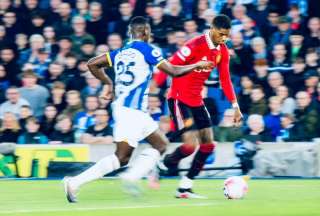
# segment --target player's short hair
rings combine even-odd
[[[212,22],[212,26],[218,29],[230,29],[231,27],[231,21],[229,17],[223,14],[222,14],[220,15],[219,15],[214,18]]]
[[[130,28],[134,28],[143,26],[143,27],[147,25],[148,24],[148,20],[145,18],[141,16],[137,16],[133,18],[130,22],[129,26]]]

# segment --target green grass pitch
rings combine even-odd
[[[79,202],[75,204],[69,204],[65,199],[61,183],[62,182],[53,180],[47,181],[24,181],[6,180],[0,181],[0,216],[4,215],[13,216],[17,215],[26,216],[99,216],[181,216],[270,216],[320,216],[320,180],[249,180],[249,192],[245,198],[241,200],[228,200],[224,198],[222,188],[223,180],[196,180],[194,190],[209,197],[205,200],[180,200],[173,198],[174,191],[178,181],[174,179],[161,181],[161,188],[158,190],[153,190],[147,189],[144,185],[145,191],[144,196],[137,198],[133,198],[122,193],[119,181],[114,179],[106,179],[89,184],[83,187],[79,196]]]

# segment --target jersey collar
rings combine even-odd
[[[211,49],[215,49],[220,50],[220,45],[216,46],[214,45],[210,37],[209,32],[211,31],[207,31],[205,34],[205,38],[208,46],[210,50]]]

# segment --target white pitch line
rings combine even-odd
[[[183,208],[187,207],[191,207],[212,206],[217,204],[215,203],[204,203],[184,204],[170,204],[164,203],[161,205],[147,205],[127,206],[121,206],[117,207],[113,206],[107,207],[85,207],[71,208],[63,209],[59,208],[55,209],[43,209],[23,210],[22,210],[0,211],[0,215],[3,214],[7,214],[26,213],[47,212],[60,212],[81,211],[102,210],[111,210],[132,209],[137,209],[152,208],[156,208],[177,207],[183,207]],[[70,206],[73,205],[78,205],[76,204],[70,204]]]

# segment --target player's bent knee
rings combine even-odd
[[[120,165],[121,167],[127,165],[129,163],[130,157],[129,156],[116,154],[116,156],[117,156],[120,163]]]
[[[195,151],[196,147],[194,144],[183,144],[180,148],[184,155],[190,155]]]
[[[200,145],[199,151],[203,152],[204,153],[210,153],[214,151],[217,143],[215,142],[211,142],[213,143],[205,143]]]

